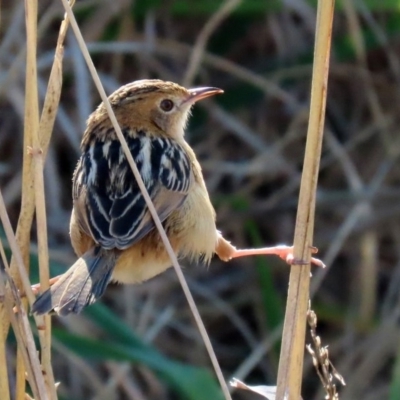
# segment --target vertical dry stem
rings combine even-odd
[[[46,208],[45,203],[44,178],[43,174],[45,155],[50,141],[61,93],[62,81],[62,70],[63,44],[68,26],[67,16],[61,25],[56,50],[55,57],[50,76],[49,83],[41,116],[39,130],[34,132],[33,139],[33,147],[31,151],[35,166],[35,176],[34,174],[36,207],[38,247],[41,289],[46,290],[49,286],[49,264],[47,230]],[[47,388],[51,399],[56,399],[57,395],[56,390],[51,362],[51,318],[49,315],[39,316],[39,334],[41,349],[41,355],[42,367],[45,373]]]
[[[17,241],[22,253],[23,260],[19,263],[14,252],[11,267],[11,275],[20,290],[24,287],[30,298],[31,294],[26,282],[21,286],[21,265],[25,265],[28,271],[29,259],[30,231],[36,202],[40,273],[42,287],[48,286],[49,276],[45,197],[44,191],[43,166],[53,127],[60,97],[62,81],[62,71],[63,43],[68,24],[66,20],[61,25],[55,58],[50,77],[43,110],[39,125],[39,115],[36,59],[37,37],[37,0],[31,0],[25,2],[27,48],[25,105],[23,159],[23,181],[21,207],[17,230]],[[53,399],[57,398],[51,364],[51,333],[50,318],[46,316],[35,319],[38,324],[43,368],[46,376],[47,390],[49,397]],[[31,366],[24,366],[22,349],[18,347],[16,377],[16,399],[25,399],[25,370]],[[2,323],[2,342],[3,348],[10,322],[5,307],[5,303],[0,303],[0,315]],[[29,154],[26,149],[30,149]],[[11,293],[7,291],[7,295]]]
[[[32,146],[32,133],[38,130],[39,122],[37,78],[36,56],[37,34],[37,0],[25,0],[27,46],[26,65],[25,105],[24,128],[24,144],[23,171],[22,182],[23,186],[22,190],[21,207],[16,236],[21,250],[24,264],[29,270],[29,260],[30,232],[33,216],[35,197],[33,187],[33,176],[32,161],[30,156],[26,154],[26,149]],[[17,354],[16,381],[16,400],[22,400],[25,398],[25,369],[20,347],[18,347]],[[21,283],[16,270],[15,258],[13,258],[11,265],[11,275],[20,289]]]
[[[49,263],[48,248],[47,225],[45,199],[43,169],[43,154],[40,147],[39,136],[39,132],[35,131],[33,137],[34,146],[30,151],[34,161],[34,182],[36,206],[36,211],[38,246],[39,266],[41,287],[46,290],[49,286]],[[46,379],[47,389],[52,400],[57,398],[54,381],[53,373],[51,363],[51,315],[38,316],[39,322],[38,330],[41,348],[41,354],[42,366]]]
[[[8,376],[8,369],[4,367],[0,369],[0,398],[6,400],[10,399],[9,383]],[[6,331],[3,327],[3,324],[0,324],[0,365],[7,366],[6,349],[6,340],[7,336]],[[4,321],[5,307],[5,290],[0,289],[0,317],[2,321]],[[0,255],[3,260],[5,259],[4,251],[0,242]],[[0,25],[1,23],[1,2],[0,4]],[[7,321],[6,323],[7,327],[8,325]]]
[[[0,368],[0,398],[5,400],[9,400],[10,396],[8,376],[8,368]],[[2,328],[0,330],[0,365],[7,366],[6,347],[6,335]],[[0,238],[0,261],[1,259],[4,265],[7,262],[5,253]],[[5,290],[2,288],[0,288],[0,303],[5,310]],[[0,274],[0,280],[2,277]]]
[[[291,267],[288,297],[285,318],[278,376],[277,400],[285,399],[296,400],[300,399],[303,363],[305,344],[305,335],[306,319],[309,296],[311,247],[313,242],[313,235],[316,189],[322,142],[325,111],[331,37],[331,33],[334,9],[334,0],[319,0],[318,4],[315,47],[311,94],[310,113],[304,162],[294,240],[294,254],[295,260],[305,260],[306,264]]]

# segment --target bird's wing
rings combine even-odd
[[[142,238],[155,227],[154,223],[139,187],[118,141],[103,142],[98,140],[90,143],[79,161],[77,168],[74,174],[73,196],[77,219],[82,229],[104,248],[109,249],[114,248],[123,249],[128,247]],[[155,207],[162,222],[182,204],[192,183],[193,177],[190,159],[180,145],[174,140],[163,138],[151,138],[146,136],[128,137],[128,146]]]

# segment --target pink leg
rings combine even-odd
[[[301,260],[295,260],[293,256],[293,246],[278,245],[280,246],[269,247],[254,249],[236,249],[230,254],[231,258],[235,258],[254,255],[276,255],[291,265],[303,265],[308,264]],[[316,258],[312,257],[311,259],[311,263],[317,266],[324,268],[325,264],[320,260]],[[311,251],[316,254],[317,249],[313,247]]]
[[[234,258],[256,255],[276,255],[291,265],[303,265],[308,264],[302,260],[295,260],[293,256],[293,247],[291,246],[280,245],[278,246],[261,248],[257,249],[238,249],[234,246],[228,241],[224,239],[220,233],[219,234],[218,242],[216,248],[216,253],[222,261],[228,261]],[[316,258],[312,257],[311,259],[311,263],[320,267],[324,268],[325,264],[320,260]],[[317,249],[315,247],[311,247],[311,251],[313,254],[317,253]]]

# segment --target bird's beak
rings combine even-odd
[[[189,95],[189,96],[184,102],[190,103],[192,104],[198,101],[203,99],[214,95],[223,93],[224,91],[221,89],[214,87],[202,87],[198,88],[188,89]]]

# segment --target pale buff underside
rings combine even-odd
[[[169,239],[175,252],[180,258],[187,257],[195,261],[202,257],[207,264],[215,252],[222,260],[227,261],[234,250],[233,246],[220,235],[215,226],[215,213],[210,201],[206,190],[202,183],[197,182],[190,191],[184,203],[180,209],[172,213],[167,219],[165,223],[166,228],[169,232]],[[121,253],[112,275],[112,280],[124,283],[137,283],[145,281],[161,273],[171,266],[171,262],[157,231],[153,230],[150,234]],[[71,220],[70,231],[72,246],[79,257],[95,244],[92,239],[80,230],[75,218],[75,213],[73,209]]]

